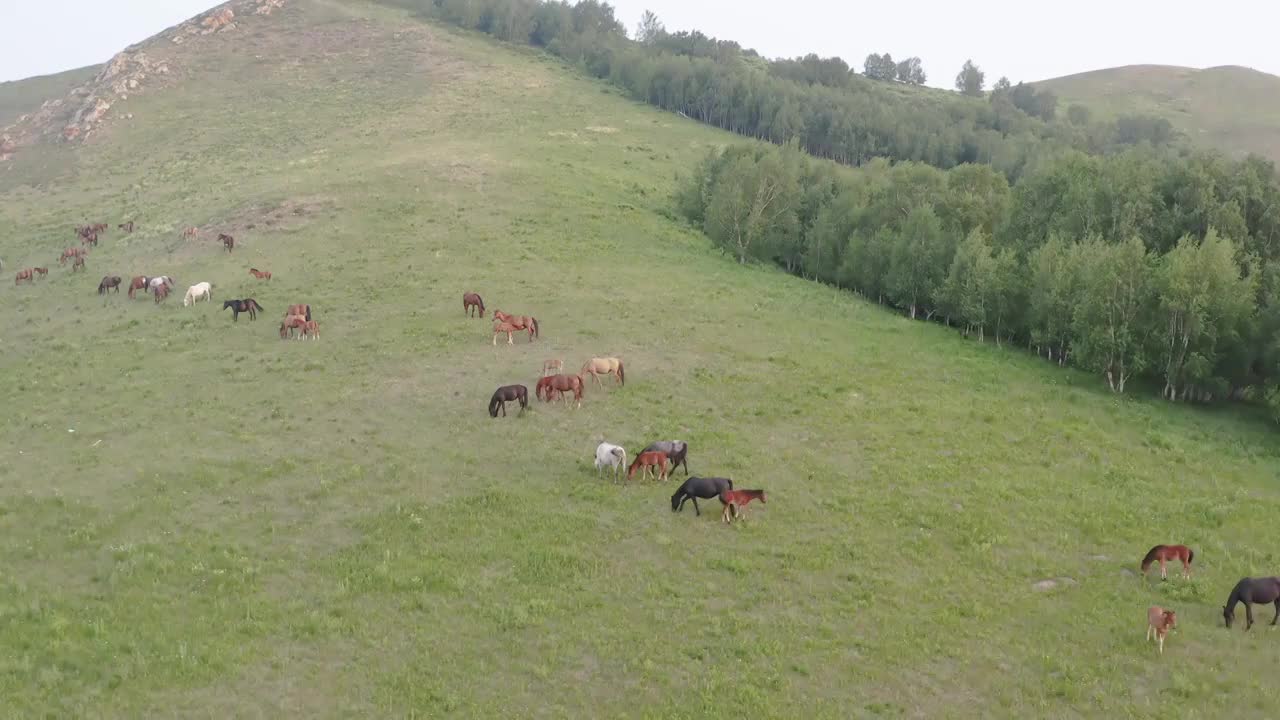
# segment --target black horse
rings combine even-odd
[[[238,321],[238,315],[242,313],[248,313],[251,320],[256,320],[257,312],[265,310],[252,298],[234,299],[224,301],[223,310],[230,308],[233,310],[233,321]]]
[[[114,288],[116,293],[119,293],[119,287],[122,281],[121,277],[117,276],[104,276],[101,281],[98,287],[98,294],[101,295],[105,294],[109,289]]]
[[[506,401],[519,401],[522,413],[527,407],[527,387],[522,385],[511,385],[498,388],[493,395],[489,404],[489,413],[491,417],[497,417],[500,408],[504,417],[506,416],[505,405]]]
[[[662,452],[666,455],[671,465],[671,470],[674,471],[678,465],[683,464],[686,471],[686,476],[690,475],[687,465],[687,458],[688,446],[686,442],[678,440],[671,441],[658,441],[650,444],[641,452],[649,452],[653,451]]]
[[[1245,606],[1246,616],[1246,631],[1250,628],[1253,623],[1251,604],[1267,604],[1274,603],[1276,607],[1276,616],[1270,624],[1274,626],[1280,618],[1280,577],[1271,577],[1251,578],[1247,577],[1240,580],[1232,591],[1222,611],[1227,629],[1232,626],[1236,604],[1243,602]]]
[[[708,499],[718,497],[723,490],[733,490],[733,484],[731,479],[714,477],[706,478],[694,476],[687,479],[671,497],[672,512],[681,511],[686,500],[692,500],[694,505],[696,514],[700,517],[700,510],[697,502],[697,498]]]

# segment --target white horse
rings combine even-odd
[[[166,276],[161,276],[149,278],[146,290],[149,292],[154,292],[155,288],[162,284],[172,288],[174,283],[170,276],[164,275]]]
[[[209,282],[201,282],[190,287],[186,293],[183,303],[185,308],[202,299],[206,301],[211,301],[211,291],[212,287]]]
[[[595,455],[595,467],[598,473],[603,468],[607,466],[613,468],[615,479],[627,465],[625,448],[605,442],[598,444]]]

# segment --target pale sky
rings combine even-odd
[[[964,60],[971,57],[986,73],[988,86],[1001,76],[1030,81],[1112,66],[1147,63],[1208,67],[1219,65],[1242,65],[1280,75],[1280,47],[1276,43],[1280,3],[1273,0],[1075,0],[1071,2],[1037,3],[1032,0],[919,0],[899,2],[853,2],[845,0],[615,0],[616,14],[632,32],[645,8],[653,10],[671,31],[695,28],[715,37],[733,39],[770,57],[791,57],[813,52],[824,56],[839,55],[858,69],[869,52],[890,52],[896,59],[920,55],[931,85],[949,87]],[[217,4],[215,0],[1,0],[5,42],[0,43],[0,81],[51,73],[105,61],[118,51]]]

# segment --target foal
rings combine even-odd
[[[1176,612],[1165,610],[1159,606],[1151,606],[1148,611],[1147,641],[1151,640],[1153,633],[1158,641],[1159,653],[1162,654],[1164,640],[1169,631],[1175,627],[1176,621]]]
[[[759,499],[762,504],[767,504],[765,490],[727,490],[720,493],[719,498],[723,505],[722,520],[727,523],[731,522],[730,515],[741,518],[745,517],[746,505],[755,499]]]
[[[1188,547],[1184,545],[1157,545],[1150,550],[1143,559],[1140,568],[1144,576],[1153,562],[1158,561],[1162,580],[1167,579],[1166,560],[1181,560],[1183,567],[1183,578],[1190,578],[1190,567],[1194,557],[1194,552]]]
[[[653,467],[659,467],[657,479],[664,481],[668,479],[667,458],[664,453],[656,452],[643,452],[638,455],[628,468],[627,479],[630,480],[634,475],[638,467],[642,473],[642,480],[645,475],[653,476]]]

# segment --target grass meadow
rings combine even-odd
[[[894,314],[853,296],[764,268],[738,266],[672,216],[675,176],[730,136],[632,102],[541,55],[464,35],[373,4],[296,0],[269,18],[174,48],[172,79],[117,106],[121,118],[83,144],[24,149],[0,171],[0,255],[7,269],[49,264],[48,279],[0,291],[0,714],[11,717],[1182,717],[1271,715],[1280,695],[1268,669],[1280,660],[1280,632],[1223,630],[1220,606],[1240,576],[1277,573],[1280,449],[1275,429],[1244,412],[1167,406],[1143,392],[1116,399],[1098,379]],[[688,440],[690,469],[769,492],[744,523],[724,527],[714,500],[702,517],[669,511],[677,481],[616,483],[593,475],[593,449],[603,439],[635,450],[664,437]],[[497,385],[536,382],[543,359],[561,356],[572,369],[594,354],[625,358],[627,386],[588,389],[582,410],[536,403],[523,416],[491,419],[485,405]],[[492,346],[487,321],[464,318],[460,295],[471,289],[495,308],[538,316],[543,339]],[[76,223],[138,221],[135,234],[108,233],[80,277],[55,264]],[[1135,567],[1150,545],[1190,543],[1198,564],[1195,580],[1142,581]],[[179,288],[165,305],[94,293],[102,275],[172,274]],[[317,342],[279,341],[276,330],[286,304],[310,302],[322,333]],[[1143,638],[1148,604],[1175,608],[1180,624],[1161,656]],[[257,323],[219,311],[221,300],[252,295],[267,309]],[[214,303],[182,308],[181,292],[198,281],[214,282]],[[211,240],[221,229],[238,237],[233,256]],[[179,238],[187,224],[205,229],[203,242]],[[275,273],[269,284],[249,277],[250,265]]]

